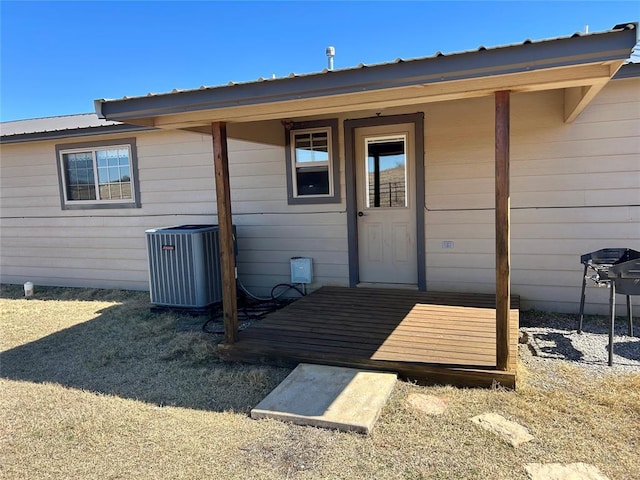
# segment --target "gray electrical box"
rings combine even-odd
[[[308,284],[312,283],[313,275],[313,269],[312,258],[304,257],[294,257],[290,259],[291,263],[291,283],[296,284]]]

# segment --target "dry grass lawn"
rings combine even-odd
[[[215,337],[196,331],[176,331],[176,324],[189,320],[174,314],[150,314],[147,293],[38,287],[35,299],[23,300],[21,286],[3,286],[0,302],[0,477],[8,479],[212,479],[288,479],[526,479],[524,464],[535,462],[586,462],[596,466],[611,479],[637,479],[640,446],[640,373],[595,378],[562,361],[537,361],[523,348],[518,391],[423,387],[399,381],[371,436],[296,426],[269,420],[251,420],[247,413],[288,374],[288,370],[259,366],[222,364],[217,359]],[[536,439],[515,449],[473,425],[468,419],[483,412],[496,412],[527,427]],[[411,409],[406,402],[407,394],[417,392],[448,398],[449,408],[442,416],[431,417]]]

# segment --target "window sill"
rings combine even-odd
[[[134,203],[97,203],[93,204],[87,203],[82,204],[64,204],[62,208],[64,210],[80,210],[103,209],[114,209],[137,208],[141,208],[141,205]]]
[[[341,199],[336,196],[330,197],[288,197],[288,205],[299,205],[322,204],[333,204],[340,203]]]

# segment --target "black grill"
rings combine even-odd
[[[629,250],[629,260],[620,261],[610,267],[608,274],[609,278],[613,285],[616,293],[623,294],[628,296],[635,295],[640,295],[640,252]]]
[[[613,342],[615,315],[615,293],[626,295],[628,323],[628,332],[631,337],[633,332],[632,310],[630,296],[635,295],[640,295],[640,252],[627,248],[608,248],[581,255],[581,262],[584,266],[584,272],[582,282],[582,289],[578,327],[578,333],[582,332],[586,288],[587,282],[591,280],[597,286],[610,288],[610,317],[609,340],[609,365],[613,364]]]

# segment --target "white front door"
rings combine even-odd
[[[416,208],[413,124],[401,124],[358,128],[355,131],[356,177],[359,278],[360,283],[407,285],[417,285]]]

